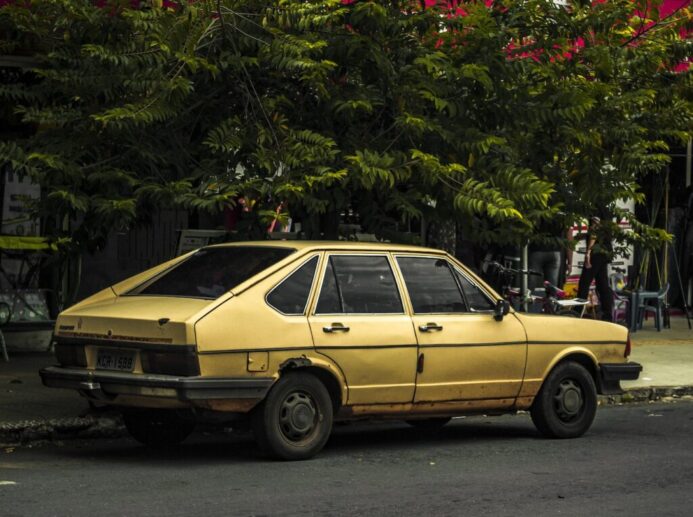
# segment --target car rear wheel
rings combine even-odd
[[[436,418],[414,419],[410,420],[406,420],[406,423],[413,427],[422,431],[435,431],[440,429],[446,425],[452,419],[449,417],[434,417]]]
[[[299,460],[311,458],[322,449],[327,441],[331,432],[333,421],[333,408],[331,399],[327,390],[320,380],[310,374],[297,372],[290,372],[281,377],[273,387],[264,401],[254,409],[251,421],[255,438],[262,450],[274,458],[286,460]]]
[[[596,387],[591,375],[582,365],[574,362],[565,362],[555,367],[546,379],[530,410],[531,417],[538,430],[547,437],[556,438],[572,438],[581,436],[589,429],[595,417],[597,406],[597,396]]]
[[[146,410],[128,410],[123,412],[123,420],[128,431],[134,439],[145,445],[156,448],[170,447],[179,444],[191,434],[196,424],[192,414],[184,411],[156,409]]]

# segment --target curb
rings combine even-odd
[[[48,441],[56,441],[68,439],[103,438],[112,438],[124,436],[126,432],[122,419],[119,415],[90,416],[42,420],[42,419],[23,421],[11,423],[0,423],[0,447],[11,447],[28,445],[35,442]]]
[[[686,399],[693,398],[693,384],[686,386],[656,387],[633,388],[625,390],[624,393],[617,395],[599,395],[599,401],[600,405],[616,405],[630,403],[640,403],[662,401],[672,401],[678,399]]]
[[[30,446],[32,443],[73,439],[116,438],[128,435],[121,417],[118,413],[111,413],[103,415],[41,420],[43,419],[30,420],[11,423],[0,423],[0,448],[10,448],[18,446]],[[650,387],[628,389],[619,395],[599,395],[599,405],[619,405],[635,403],[670,402],[677,400],[693,400],[693,385],[688,386]]]

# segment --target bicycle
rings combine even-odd
[[[504,266],[497,262],[491,262],[490,265],[496,268],[502,280],[501,294],[517,311],[527,303],[534,305],[541,304],[541,313],[555,315],[574,317],[582,317],[588,304],[587,300],[575,298],[567,300],[565,291],[552,284],[548,281],[544,281],[543,296],[538,295],[528,290],[523,296],[519,288],[512,287],[512,282],[517,274],[527,275],[542,276],[541,273],[531,270],[520,270]]]
[[[512,283],[517,274],[526,275],[532,275],[541,276],[541,274],[532,270],[520,270],[504,266],[498,262],[492,261],[487,264],[495,269],[500,278],[501,288],[501,296],[508,301],[512,307],[519,311],[527,303],[533,303],[531,292],[528,290],[523,294],[519,288],[513,287]]]

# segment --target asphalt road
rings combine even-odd
[[[70,442],[0,451],[0,517],[14,516],[211,515],[564,515],[690,516],[693,503],[693,402],[600,408],[591,432],[576,440],[547,440],[538,436],[527,414],[498,417],[469,417],[455,420],[437,434],[425,436],[401,423],[347,425],[338,427],[323,453],[311,461],[289,463],[273,462],[260,459],[249,436],[197,433],[175,452],[152,452],[127,439]]]

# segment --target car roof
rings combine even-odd
[[[261,241],[250,241],[216,244],[208,247],[240,247],[244,246],[263,247],[289,248],[301,251],[322,250],[370,251],[402,251],[424,253],[445,253],[441,250],[420,246],[400,244],[376,242],[336,241],[285,240],[265,240]]]

